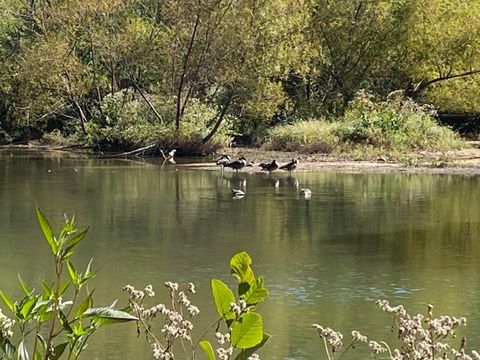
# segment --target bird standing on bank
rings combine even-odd
[[[227,164],[232,161],[231,160],[230,156],[224,154],[216,160],[216,164],[220,166],[222,171],[223,172],[225,164]]]
[[[268,171],[269,173],[274,171],[278,169],[278,164],[275,159],[268,163],[260,163],[259,165],[262,169],[260,170],[264,171]]]
[[[242,156],[237,160],[229,162],[223,165],[224,167],[228,167],[234,169],[237,173],[240,169],[244,168],[247,164],[247,162],[246,158]]]
[[[176,149],[172,149],[171,151],[167,153],[167,155],[166,156],[162,149],[160,151],[164,159],[164,161],[168,161],[171,164],[176,164],[176,162],[174,158],[176,151]]]
[[[296,169],[297,167],[298,162],[297,159],[292,159],[290,162],[280,167],[279,168],[279,169],[289,171],[290,173]]]

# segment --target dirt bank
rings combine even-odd
[[[421,152],[406,156],[404,161],[400,162],[391,160],[386,157],[381,157],[375,160],[365,161],[354,161],[348,159],[319,154],[302,154],[287,152],[267,151],[243,148],[225,149],[224,153],[229,155],[233,158],[244,156],[250,161],[254,162],[254,166],[248,166],[240,171],[245,172],[261,172],[260,167],[255,165],[261,162],[276,159],[280,164],[289,162],[292,158],[297,158],[299,162],[297,171],[334,171],[350,173],[421,173],[444,174],[480,174],[480,149],[474,147],[467,149],[436,153]],[[213,160],[209,162],[179,164],[178,167],[196,168],[208,170],[219,170]]]
[[[470,148],[466,149],[443,152],[422,152],[406,155],[403,161],[394,161],[386,157],[382,157],[368,161],[355,161],[347,158],[337,157],[321,154],[304,154],[288,152],[271,151],[249,148],[226,148],[222,153],[230,155],[234,159],[244,155],[249,161],[254,161],[254,166],[248,166],[240,171],[245,172],[260,172],[259,162],[275,160],[280,164],[286,163],[293,158],[298,159],[299,163],[297,171],[333,171],[349,173],[419,173],[480,175],[480,143],[471,141]],[[96,155],[86,149],[40,146],[30,144],[18,146],[0,146],[0,151],[4,153],[13,151],[43,153],[52,156],[84,156],[115,157],[119,159],[118,155]],[[215,163],[215,157],[200,160],[178,159],[177,168],[192,168],[208,170],[221,170]],[[138,156],[131,159],[139,160]],[[224,171],[232,171],[228,169]]]

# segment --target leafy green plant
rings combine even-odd
[[[264,277],[256,277],[251,267],[252,261],[247,252],[240,252],[233,256],[230,261],[231,274],[238,280],[238,297],[236,298],[233,291],[219,279],[212,279],[211,284],[214,301],[219,315],[225,326],[225,335],[218,331],[220,324],[218,322],[216,336],[221,346],[226,344],[226,348],[222,347],[216,350],[220,360],[231,359],[240,360],[257,358],[255,352],[267,342],[270,336],[263,331],[263,320],[260,314],[256,311],[257,305],[268,297],[268,291],[264,286]],[[216,358],[213,352],[213,347],[208,340],[201,340],[200,344],[210,360],[215,360]]]
[[[67,354],[69,359],[78,359],[85,348],[88,340],[100,327],[115,323],[120,323],[137,320],[137,318],[125,312],[114,309],[115,302],[110,306],[93,308],[93,290],[89,290],[86,285],[95,276],[95,272],[91,269],[91,260],[83,272],[78,272],[71,260],[74,250],[86,237],[89,228],[81,230],[75,227],[75,217],[66,217],[60,232],[56,236],[41,210],[37,208],[37,216],[43,235],[49,246],[54,262],[54,268],[55,280],[51,283],[42,280],[42,291],[39,292],[29,286],[19,277],[20,286],[24,293],[24,297],[17,301],[12,301],[5,293],[0,291],[1,296],[4,302],[16,320],[11,320],[0,312],[0,321],[2,325],[0,333],[0,352],[5,359],[36,360],[56,360]],[[13,336],[15,322],[18,328],[18,336]],[[13,339],[18,339],[18,344],[14,344]],[[67,296],[72,300],[64,300]]]
[[[194,325],[191,321],[200,311],[196,306],[191,303],[190,296],[195,293],[195,286],[191,283],[181,291],[177,282],[166,282],[165,286],[170,292],[170,305],[162,303],[147,307],[144,300],[155,296],[152,286],[148,285],[141,291],[128,284],[123,288],[129,295],[129,304],[131,312],[138,320],[138,332],[142,328],[151,347],[154,359],[174,359],[179,352],[184,354],[185,358],[196,359],[196,347],[201,347],[209,360],[226,360],[233,359],[237,360],[258,359],[256,352],[266,343],[270,336],[263,331],[263,318],[257,311],[257,306],[268,297],[268,291],[264,286],[264,277],[256,277],[251,267],[252,260],[246,252],[240,252],[232,257],[230,261],[231,274],[238,280],[238,296],[223,282],[218,279],[211,279],[211,285],[214,302],[220,318],[210,327],[215,329],[215,336],[220,346],[215,350],[211,342],[205,339],[194,342],[192,336]],[[163,324],[160,336],[154,332],[154,319],[161,317]],[[223,331],[220,331],[223,323]]]

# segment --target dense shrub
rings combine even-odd
[[[361,91],[349,105],[343,117],[335,121],[330,122],[324,119],[313,121],[299,121],[293,124],[280,126],[271,130],[270,134],[269,145],[271,149],[293,151],[306,149],[310,151],[315,149],[319,152],[329,152],[333,150],[354,154],[363,149],[370,150],[364,152],[365,157],[379,153],[389,152],[395,154],[418,150],[443,150],[459,148],[464,144],[458,135],[448,128],[438,125],[433,115],[433,111],[428,107],[420,105],[398,94],[384,101],[378,101],[371,96]],[[324,144],[323,148],[317,145]]]
[[[412,101],[401,96],[393,97],[382,102],[376,100],[364,92],[360,92],[355,99],[349,105],[340,125],[337,129],[337,134],[344,145],[369,144],[388,150],[404,151],[413,150],[442,150],[461,147],[462,143],[458,135],[449,129],[438,125],[433,116],[432,110],[425,106],[421,106]]]
[[[86,138],[89,144],[104,151],[125,151],[139,148],[155,143],[157,144],[156,150],[178,148],[178,155],[201,155],[214,152],[219,148],[228,144],[230,140],[229,131],[232,120],[229,116],[225,118],[214,138],[204,145],[202,140],[208,133],[212,127],[217,113],[216,109],[202,103],[196,99],[192,99],[190,104],[185,111],[180,129],[177,133],[174,128],[175,116],[175,104],[174,99],[149,94],[149,100],[161,117],[160,121],[143,99],[131,91],[122,91],[112,95],[106,96],[97,112],[93,114],[92,120],[87,124],[88,134]]]

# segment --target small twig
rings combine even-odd
[[[135,155],[139,153],[145,152],[145,151],[155,147],[156,145],[157,147],[157,143],[154,143],[147,146],[130,151],[121,153],[119,154],[111,155],[114,157],[126,156],[131,155]]]

